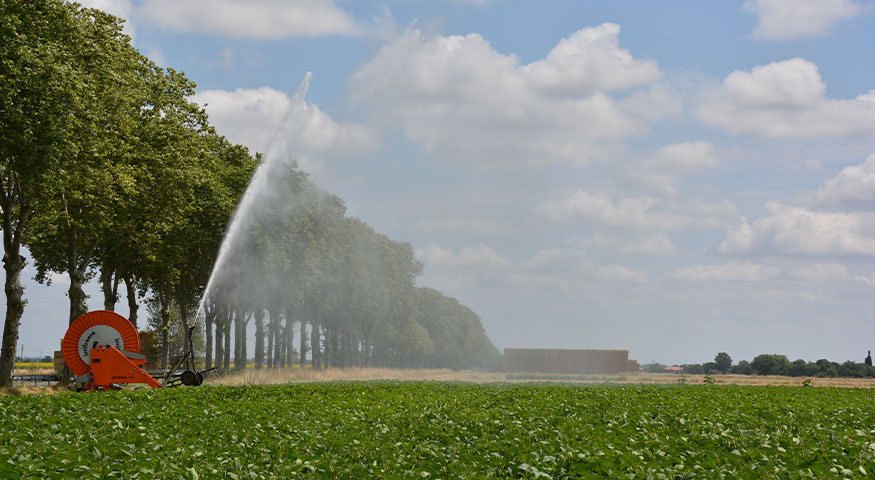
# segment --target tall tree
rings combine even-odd
[[[34,213],[32,220],[33,234],[27,244],[36,261],[39,279],[45,280],[49,272],[66,272],[69,277],[70,323],[85,312],[85,294],[82,288],[95,255],[104,238],[102,234],[111,229],[115,211],[128,199],[135,184],[130,169],[124,167],[133,150],[132,133],[145,102],[147,78],[154,65],[132,47],[128,36],[122,33],[120,20],[101,11],[74,7],[72,14],[77,21],[64,42],[72,46],[67,59],[67,67],[78,79],[72,91],[73,99],[66,133],[70,140],[60,167],[46,172],[44,208]]]
[[[724,352],[719,352],[715,357],[714,361],[718,370],[725,374],[731,368],[732,364],[732,360],[728,353]]]
[[[91,133],[94,129],[104,131],[107,119],[98,105],[117,104],[118,96],[111,94],[103,101],[116,70],[106,72],[101,69],[108,64],[120,65],[131,52],[117,20],[101,12],[56,0],[26,2],[3,0],[0,4],[0,113],[0,203],[3,223],[7,305],[0,365],[0,386],[9,386],[11,379],[12,361],[24,304],[20,273],[26,263],[19,250],[27,241],[28,226],[33,217],[45,210],[44,195],[56,185],[57,179],[73,169],[73,159],[81,158],[91,151],[105,151],[104,141]],[[122,84],[129,74],[136,75],[134,70],[118,76]],[[82,301],[74,295],[73,302]]]

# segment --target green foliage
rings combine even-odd
[[[704,367],[700,364],[690,364],[688,365],[684,365],[683,368],[684,373],[691,374],[704,374],[705,372]]]
[[[723,373],[727,373],[731,369],[732,365],[732,360],[729,354],[725,352],[719,352],[715,357],[714,362],[716,366],[716,369]]]
[[[664,373],[667,366],[663,364],[657,363],[652,363],[650,364],[646,364],[642,366],[642,371],[650,373]]]
[[[752,362],[743,360],[729,369],[731,373],[736,374],[749,375],[753,374],[762,375],[781,375],[797,377],[805,376],[827,378],[841,377],[860,378],[870,377],[875,378],[875,368],[862,363],[847,361],[841,364],[824,359],[820,359],[815,362],[810,362],[800,359],[790,362],[785,355],[763,354],[755,357]],[[696,369],[697,365],[691,365],[684,369],[689,373],[709,373],[703,367],[703,372],[689,372]]]
[[[754,373],[753,369],[751,366],[750,362],[746,360],[743,360],[731,368],[731,373],[735,374],[750,375]]]
[[[752,360],[751,365],[754,372],[759,375],[784,375],[788,373],[790,369],[790,363],[785,355],[773,354],[762,354],[757,356]]]
[[[157,299],[151,298],[145,302],[146,312],[146,321],[150,330],[160,333],[155,338],[155,348],[159,351],[164,351],[163,338],[160,334],[162,328],[169,329],[169,342],[167,348],[171,363],[186,353],[188,349],[188,343],[186,333],[179,313],[179,309],[175,302],[171,302],[170,320],[167,326],[162,325],[160,310],[161,306]],[[192,342],[196,352],[204,352],[204,332],[202,320],[198,319],[198,324],[192,335]],[[190,318],[195,316],[189,312]]]
[[[210,387],[45,396],[0,397],[0,422],[17,428],[0,430],[0,478],[195,478],[300,478],[682,478],[788,478],[811,479],[866,478],[875,468],[875,433],[870,422],[875,410],[866,390],[786,387],[684,386],[577,387],[549,385],[486,385],[376,382],[319,384],[270,387]]]

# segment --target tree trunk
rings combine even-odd
[[[275,322],[275,331],[273,337],[274,347],[273,352],[274,350],[273,367],[276,368],[281,368],[281,340],[283,329],[281,317],[278,310],[275,309],[270,312],[272,322]]]
[[[320,325],[322,337],[321,351],[319,352],[320,366],[324,366],[326,369],[330,367],[331,355],[331,341],[329,328],[326,326],[326,322],[322,321]]]
[[[223,326],[224,330],[224,347],[223,368],[224,372],[230,370],[231,343],[231,312],[229,307],[225,313]]]
[[[122,278],[125,284],[127,295],[127,301],[129,309],[129,321],[137,328],[137,312],[139,307],[137,301],[136,280],[137,282],[136,275],[130,274],[132,275],[126,275]]]
[[[71,227],[67,234],[67,266],[70,283],[68,294],[70,305],[68,326],[87,311],[87,305],[84,303],[87,297],[83,290],[87,266],[90,262],[91,251],[80,261],[78,254],[78,237],[76,227]]]
[[[237,313],[241,317],[240,321],[241,325],[240,329],[241,343],[241,348],[242,366],[244,370],[247,366],[248,360],[248,348],[247,335],[248,323],[250,319],[250,313],[242,310]]]
[[[104,309],[110,311],[115,311],[115,306],[118,301],[118,290],[119,280],[117,272],[107,264],[103,263],[101,267],[100,275],[101,289],[104,295]]]
[[[69,325],[86,312],[87,308],[85,303],[86,295],[83,290],[85,272],[79,269],[74,269],[68,273],[70,278],[70,286],[68,290],[68,297],[70,298]]]
[[[9,176],[9,185],[4,181],[0,183],[0,209],[2,209],[2,226],[4,254],[2,258],[6,273],[5,278],[6,312],[2,342],[0,349],[0,388],[12,388],[12,376],[19,332],[20,321],[26,303],[23,299],[24,289],[20,281],[20,274],[26,263],[26,259],[19,254],[24,231],[29,218],[30,209],[21,196],[13,176]],[[15,209],[18,205],[17,220]]]
[[[20,274],[26,263],[25,258],[19,254],[18,242],[7,242],[7,233],[11,229],[3,227],[5,253],[3,257],[4,268],[6,272],[5,284],[6,304],[6,314],[2,342],[2,350],[0,350],[0,388],[12,388],[12,376],[19,331],[20,320],[23,313],[25,303],[23,299],[23,293],[24,289],[20,281]]]
[[[189,340],[189,321],[187,308],[185,307],[186,303],[183,295],[179,295],[178,301],[180,317],[183,329],[183,351],[187,352],[189,345],[188,338]],[[186,358],[184,368],[190,370],[195,370],[194,355],[195,353],[192,349],[191,356]],[[193,343],[192,345],[191,344],[193,350]]]
[[[248,362],[247,345],[247,328],[248,320],[247,315],[242,315],[240,331],[241,341],[241,370],[245,370]]]
[[[161,368],[166,370],[169,366],[169,353],[170,349],[169,340],[170,316],[169,295],[160,294],[158,295],[159,301],[160,313],[159,313],[161,324],[160,328],[161,332],[162,346],[160,354],[161,362]]]
[[[205,318],[205,370],[211,369],[213,365],[213,331],[212,331],[214,320],[214,311],[205,306],[204,308]]]
[[[261,370],[264,366],[264,310],[258,306],[255,310],[254,315],[256,332],[255,345],[255,366],[256,370]]]
[[[220,311],[217,306],[216,309],[215,323],[216,327],[215,338],[215,365],[218,371],[223,371],[224,346],[224,325],[222,322],[223,319]]]
[[[311,362],[313,370],[320,370],[321,359],[320,350],[321,348],[320,343],[319,322],[314,318],[311,322],[311,339],[310,343],[311,353]]]
[[[285,340],[288,336],[290,331],[293,327],[289,317],[287,315],[285,318],[285,326],[283,330],[282,334],[279,339],[279,360],[281,368],[285,368],[287,365],[287,345]]]
[[[274,355],[273,348],[274,350],[273,340],[275,333],[275,319],[269,316],[270,322],[267,327],[267,339],[266,337],[267,351],[266,362],[268,368],[274,368]]]
[[[243,366],[240,359],[242,354],[241,345],[241,340],[240,327],[241,321],[239,311],[234,310],[233,315],[234,339],[234,366],[235,370],[241,370]]]
[[[295,316],[289,308],[286,313],[287,330],[288,329],[285,343],[286,355],[286,363],[290,369],[294,367],[294,351],[293,347],[294,343],[294,324],[293,319]]]
[[[307,345],[306,342],[306,320],[304,315],[300,315],[300,366],[303,370],[306,364]]]

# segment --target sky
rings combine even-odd
[[[135,46],[160,65],[182,71],[199,86],[194,100],[203,104],[220,134],[255,151],[266,151],[282,119],[295,110],[294,128],[281,133],[318,186],[345,199],[349,212],[396,240],[410,242],[425,267],[418,284],[441,290],[477,311],[496,347],[627,349],[640,363],[701,363],[725,350],[737,361],[763,353],[781,353],[791,358],[861,361],[875,345],[875,7],[873,0],[623,1],[619,2],[476,0],[91,0],[83,3],[123,17]],[[25,272],[27,305],[20,329],[26,355],[50,354],[65,331],[68,307],[63,274],[48,287],[34,283],[32,266]],[[103,305],[99,289],[91,284],[91,308]]]

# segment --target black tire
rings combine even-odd
[[[198,380],[198,376],[196,372],[189,370],[184,370],[180,376],[180,379],[183,385],[190,386],[195,386],[200,385]]]

